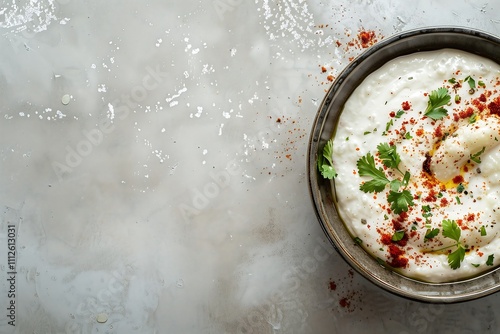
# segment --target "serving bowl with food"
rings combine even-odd
[[[500,290],[500,129],[500,38],[479,31],[456,27],[436,27],[405,32],[379,42],[355,59],[337,78],[326,95],[315,119],[309,143],[308,160],[309,187],[318,218],[329,240],[352,267],[378,286],[404,297],[431,302],[450,303],[478,298]]]

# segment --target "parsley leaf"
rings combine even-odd
[[[459,242],[461,235],[461,230],[460,228],[454,220],[448,220],[444,219],[442,223],[442,227],[443,229],[442,233],[444,237],[449,238],[457,242]]]
[[[470,157],[470,161],[471,160],[479,164],[480,163],[481,163],[480,155],[485,152],[485,147],[483,147],[480,151],[472,155],[471,153]]]
[[[322,155],[319,156],[317,161],[318,169],[321,173],[324,178],[331,179],[335,178],[338,175],[333,165],[332,157],[333,153],[333,139],[330,139],[325,145],[322,152]]]
[[[485,226],[483,226],[485,225],[481,226],[480,233],[481,236],[486,236],[487,234],[487,232]]]
[[[424,115],[434,120],[438,120],[448,115],[447,110],[441,107],[450,102],[451,97],[448,93],[447,89],[443,87],[433,91],[429,94],[429,98],[428,105],[425,111]]]
[[[360,189],[364,192],[381,192],[390,181],[387,179],[383,170],[381,167],[377,169],[375,165],[374,157],[369,153],[357,161],[358,172],[360,176],[369,176],[373,179],[360,185]]]
[[[455,78],[451,78],[447,80],[449,82],[453,84],[457,83],[456,82],[456,79]]]
[[[414,205],[413,201],[413,197],[409,190],[404,190],[401,192],[396,192],[391,190],[389,193],[388,197],[388,201],[391,205],[391,209],[394,213],[399,214],[402,212],[407,212],[408,210],[408,206],[413,205]]]
[[[448,255],[448,263],[453,270],[460,268],[461,263],[464,259],[465,255],[465,249],[461,246],[459,246],[456,250]]]
[[[412,194],[405,188],[408,186],[410,178],[410,172],[403,173],[399,168],[401,159],[396,150],[396,146],[382,143],[377,146],[379,160],[380,159],[385,167],[395,169],[403,175],[403,180],[396,179],[390,180],[386,177],[384,170],[375,166],[374,157],[369,153],[357,161],[358,173],[361,176],[371,176],[372,179],[360,185],[360,189],[365,192],[381,192],[388,183],[391,187],[387,198],[393,212],[397,214],[408,211],[408,205],[414,205]],[[402,191],[398,190],[403,187]]]
[[[442,233],[444,237],[449,238],[457,242],[451,247],[455,246],[458,248],[453,252],[448,255],[448,263],[453,270],[458,269],[465,256],[465,249],[460,241],[461,233],[461,229],[454,220],[443,220],[442,225]]]
[[[377,146],[377,149],[379,153],[379,157],[382,161],[385,166],[389,168],[392,168],[397,169],[401,160],[399,155],[396,150],[396,146],[387,144],[388,143],[382,143]]]
[[[400,110],[396,113],[395,118],[399,118],[406,113],[405,112],[404,110]]]

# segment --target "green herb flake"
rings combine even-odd
[[[457,204],[461,204],[460,198],[457,196],[455,198],[457,202]]]
[[[454,84],[456,83],[456,79],[455,78],[451,78],[447,80],[449,83]]]
[[[487,266],[493,266],[494,262],[494,254],[490,254],[492,255],[489,255],[487,260],[486,263]]]
[[[455,99],[454,97],[455,103],[457,103],[457,104],[461,102],[461,98],[460,95],[455,95]]]
[[[487,232],[485,226],[483,226],[485,225],[481,226],[480,232],[481,236],[486,236],[487,234]]]
[[[386,123],[386,125],[385,132],[389,131],[390,128],[393,124],[393,120],[391,119],[390,121]]]
[[[481,163],[480,155],[485,152],[485,147],[483,147],[480,151],[472,155],[471,153],[470,158],[470,160],[474,161],[474,162],[479,164],[480,163]]]
[[[457,189],[456,189],[458,193],[462,193],[465,189],[465,188],[461,182],[457,187]]]
[[[471,90],[474,90],[476,88],[476,84],[474,79],[470,76],[467,76],[464,80],[464,82],[467,82]]]
[[[404,110],[400,110],[396,113],[395,118],[399,118],[406,113],[405,112]]]
[[[362,239],[358,237],[354,237],[353,239],[356,244],[361,245],[363,243]]]
[[[471,124],[475,123],[477,119],[477,115],[475,114],[474,114],[470,116],[468,120],[469,124]]]
[[[480,80],[479,82],[478,80],[478,86],[483,87],[485,87],[485,83],[484,82]]]
[[[425,236],[425,239],[426,241],[431,239],[437,236],[440,232],[440,230],[438,228],[430,229],[431,228],[427,229]]]
[[[372,132],[370,131],[366,131],[362,134],[365,135],[369,134]]]
[[[396,231],[393,235],[391,239],[391,240],[396,242],[402,240],[404,238],[405,232],[404,230],[398,230],[400,231]]]
[[[480,264],[475,264],[471,263],[472,266],[476,267],[476,268],[480,266]]]

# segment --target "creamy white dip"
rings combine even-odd
[[[457,50],[445,50],[417,53],[395,59],[368,76],[348,99],[340,118],[333,145],[333,162],[338,175],[335,179],[339,213],[350,232],[370,254],[406,276],[429,282],[448,282],[470,277],[495,268],[500,262],[500,115],[494,114],[500,112],[500,66],[490,60]],[[371,178],[359,176],[357,161],[368,153],[374,156],[377,168],[383,166],[377,154],[377,145],[382,143],[394,144],[401,158],[400,170],[410,172],[411,176],[407,189],[412,193],[414,203],[405,214],[396,214],[391,210],[387,197],[389,185],[380,193],[364,193],[359,186]],[[455,241],[442,235],[442,222],[446,219],[455,221],[461,230],[461,243],[467,250],[459,268],[453,270],[448,262],[448,255],[456,249]],[[430,93],[441,87],[447,88],[451,102],[444,106],[449,114],[438,121],[424,116]],[[384,168],[388,178],[402,178],[394,170]],[[441,232],[433,238],[425,238],[426,232],[437,228]],[[404,233],[403,240],[393,241],[396,230]],[[473,93],[469,85],[468,76],[474,79],[475,87]]]

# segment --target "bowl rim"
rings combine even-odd
[[[351,247],[346,246],[345,234],[337,233],[343,229],[347,231],[337,212],[334,204],[333,181],[323,179],[319,174],[317,167],[317,159],[319,150],[334,133],[335,125],[325,123],[333,118],[335,124],[341,114],[341,108],[332,111],[332,103],[336,103],[340,90],[345,88],[353,73],[359,66],[366,66],[372,56],[385,51],[398,44],[412,43],[420,38],[440,37],[446,41],[446,36],[450,37],[450,46],[457,37],[476,42],[482,41],[488,48],[500,50],[500,38],[491,34],[477,29],[455,26],[434,26],[405,31],[393,35],[378,42],[365,50],[348,64],[335,79],[323,99],[314,119],[307,149],[307,170],[309,190],[315,213],[328,240],[347,263],[364,277],[380,288],[399,296],[414,300],[433,303],[456,303],[480,298],[500,291],[500,267],[479,275],[475,277],[448,283],[430,283],[410,278],[397,273],[378,264],[374,258],[360,247],[355,245],[350,237]],[[378,64],[373,65],[371,71],[364,73],[360,81],[388,61],[402,55],[418,52],[436,50],[450,47],[440,47],[436,45],[427,47],[424,45],[420,48],[410,49],[408,53],[404,51],[396,56]],[[488,283],[485,288],[471,289],[480,279]],[[392,282],[388,282],[375,272],[374,268],[390,277]],[[484,52],[462,48],[455,48],[484,56]],[[342,106],[355,88],[356,84],[338,105]],[[365,260],[369,259],[373,264],[360,263],[360,254]],[[330,220],[341,226],[339,230],[335,230]],[[357,248],[362,250],[363,256],[358,250],[354,257],[352,250]],[[500,64],[500,51],[498,57],[492,60]],[[324,136],[325,126],[329,132],[328,136]],[[410,287],[419,287],[418,291],[413,291]],[[486,57],[492,59],[492,55]]]

